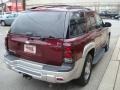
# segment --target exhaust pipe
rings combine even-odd
[[[25,74],[23,74],[23,78],[30,80],[32,79],[32,76]]]

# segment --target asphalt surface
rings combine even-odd
[[[39,80],[31,79],[33,80],[28,80],[22,77],[22,75],[8,69],[6,67],[4,63],[4,59],[3,59],[4,57],[3,56],[5,52],[4,43],[4,39],[9,29],[9,27],[0,27],[0,90],[97,90],[102,79],[108,65],[114,49],[119,36],[120,36],[120,21],[114,20],[103,20],[107,22],[111,22],[112,24],[111,30],[112,36],[111,34],[110,48],[108,52],[106,53],[105,54],[99,63],[96,64],[93,69],[90,81],[85,87],[82,87],[73,83],[74,82],[70,82],[65,84],[54,84],[50,85],[50,84]]]

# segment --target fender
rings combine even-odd
[[[90,50],[95,49],[95,45],[96,47],[95,42],[91,42],[87,44],[84,48],[82,58],[85,58]]]
[[[80,77],[84,66],[85,60],[86,57],[90,50],[94,49],[95,47],[95,42],[91,42],[86,45],[85,46],[83,52],[82,58],[78,60],[76,66],[77,66],[76,71],[74,75],[76,76],[74,77],[78,77],[76,78]]]

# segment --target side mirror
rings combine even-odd
[[[105,22],[104,25],[104,27],[111,27],[113,25],[111,23],[107,22]]]

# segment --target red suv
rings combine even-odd
[[[83,86],[87,84],[90,78],[91,73],[92,69],[92,65],[97,63],[103,55],[105,51],[109,50],[110,32],[108,29],[111,25],[109,22],[104,23],[97,13],[89,9],[78,6],[60,5],[45,5],[47,6],[43,6],[35,7],[26,12],[19,16],[18,17],[13,23],[7,36],[5,40],[5,44],[7,52],[5,56],[5,62],[9,68],[15,71],[23,74],[23,76],[27,77],[31,77],[45,81],[53,83],[65,83],[75,79],[77,83],[83,85]]]

